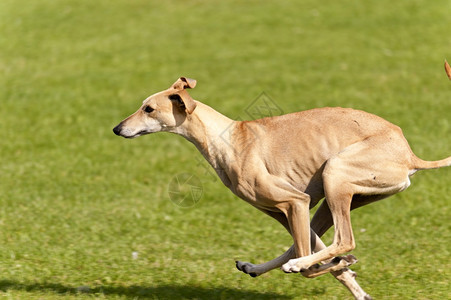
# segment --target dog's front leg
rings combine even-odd
[[[236,261],[236,265],[237,269],[253,277],[255,277],[277,268],[279,268],[284,264],[290,260],[296,257],[295,247],[294,243],[286,252],[270,261],[260,264],[254,264],[247,262]],[[280,212],[276,212],[259,208],[263,212],[276,220],[282,225],[286,228],[290,235],[292,234],[289,223],[287,217],[284,213]],[[313,231],[311,235],[313,239],[311,241],[313,244],[316,240],[316,236]]]
[[[311,247],[314,253],[326,248],[326,247],[320,238],[333,224],[331,214],[326,202],[324,202],[317,211],[312,220],[311,227]],[[253,277],[258,276],[274,269],[279,268],[291,259],[296,258],[295,248],[293,244],[287,251],[278,257],[270,261],[260,264],[254,264],[247,262],[236,261],[236,265],[237,269]],[[339,270],[336,269],[347,261],[340,260],[337,264],[334,264],[334,268],[327,269],[333,276],[349,289],[356,299],[371,299],[358,284],[355,278],[356,277],[355,272],[347,268]],[[282,224],[287,230],[291,234],[287,218],[283,213],[260,209],[265,213],[272,217]],[[309,278],[318,276],[318,270],[315,266],[301,273],[304,276]],[[317,229],[319,233],[319,237],[315,232]]]
[[[297,200],[286,202],[279,206],[280,210],[285,213],[289,226],[291,234],[293,238],[296,256],[301,257],[307,256],[311,254],[311,240],[309,210],[309,201],[303,200]],[[305,267],[308,268],[309,266]]]
[[[265,263],[259,264],[254,264],[247,262],[236,261],[236,265],[237,269],[253,277],[255,277],[267,272],[276,268],[280,268],[284,264],[291,259],[296,257],[294,245],[292,245],[287,251],[278,257],[272,260]],[[257,208],[271,217],[278,221],[291,235],[291,232],[287,218],[284,213],[280,212],[276,212],[260,208]]]
[[[270,261],[260,264],[254,264],[247,262],[236,261],[236,265],[237,269],[253,277],[255,277],[272,270],[280,267],[291,259],[296,258],[295,245],[293,244],[286,252]],[[319,276],[326,273],[341,270],[356,262],[356,260],[352,255],[347,257],[338,257],[335,259],[322,265],[315,265],[301,272],[304,277],[311,278]],[[310,233],[312,238],[311,245],[314,253],[326,248],[324,244],[312,229]]]
[[[280,256],[264,265],[260,271],[275,267],[282,263],[286,259],[292,259],[288,257],[300,257],[311,255],[311,236],[312,236],[316,236],[313,231],[311,235],[309,212],[310,196],[306,194],[297,192],[295,195],[291,190],[287,196],[282,198],[290,198],[294,199],[281,202],[274,206],[282,213],[276,212],[278,213],[263,210],[263,211],[277,220],[287,229],[292,236],[294,243],[290,249]],[[250,270],[246,270],[251,266],[238,262],[237,263],[237,268],[247,273],[251,272]],[[255,276],[259,275],[255,272]]]
[[[294,244],[287,251],[278,257],[270,261],[260,264],[254,264],[247,262],[236,261],[236,265],[237,269],[245,273],[250,275],[251,277],[255,277],[277,268],[280,268],[284,264],[290,260],[296,257]]]

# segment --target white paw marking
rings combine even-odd
[[[306,269],[309,267],[307,266],[303,266],[301,258],[297,258],[295,259],[291,259],[280,268],[286,273],[297,273],[301,271],[302,269]]]

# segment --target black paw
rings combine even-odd
[[[237,261],[235,261],[236,265],[236,268],[240,271],[242,271],[240,267],[241,262]]]
[[[252,277],[257,277],[258,275],[257,273],[253,272],[251,272],[252,265],[251,264],[246,262],[236,261],[236,268],[240,271],[241,271],[246,274],[248,274]]]
[[[244,272],[244,273],[248,274],[248,267],[249,269],[248,263],[243,262],[239,261],[236,261],[236,268],[240,271]]]

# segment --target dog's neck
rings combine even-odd
[[[229,168],[232,162],[234,150],[231,137],[234,135],[237,122],[223,115],[212,108],[200,102],[196,101],[197,106],[193,113],[189,115],[183,124],[179,127],[175,133],[180,134],[195,145],[205,158],[212,166],[226,185],[228,180],[227,175],[223,173],[229,173]]]

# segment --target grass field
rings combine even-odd
[[[159,134],[131,140],[115,137],[111,130],[120,120],[136,110],[146,96],[166,88],[182,75],[198,79],[198,85],[190,94],[232,118],[249,119],[245,110],[264,91],[284,113],[324,106],[352,107],[375,113],[402,127],[415,153],[423,159],[433,160],[451,156],[451,85],[442,67],[445,58],[451,59],[451,2],[445,0],[386,1],[149,1],[1,0],[0,8],[0,296],[10,299],[83,299],[87,298],[129,299],[351,299],[349,292],[329,275],[311,280],[276,270],[255,279],[235,270],[234,260],[262,262],[281,254],[292,242],[280,225],[236,197],[205,170],[210,170],[190,143],[173,135]],[[359,260],[354,269],[363,288],[376,299],[450,299],[451,255],[450,169],[423,171],[412,177],[412,187],[399,195],[353,212],[353,224],[357,245],[353,253]],[[173,177],[181,173],[192,173],[202,182],[203,196],[193,207],[181,208],[170,201],[168,187]],[[329,232],[324,238],[329,244],[332,236]]]

